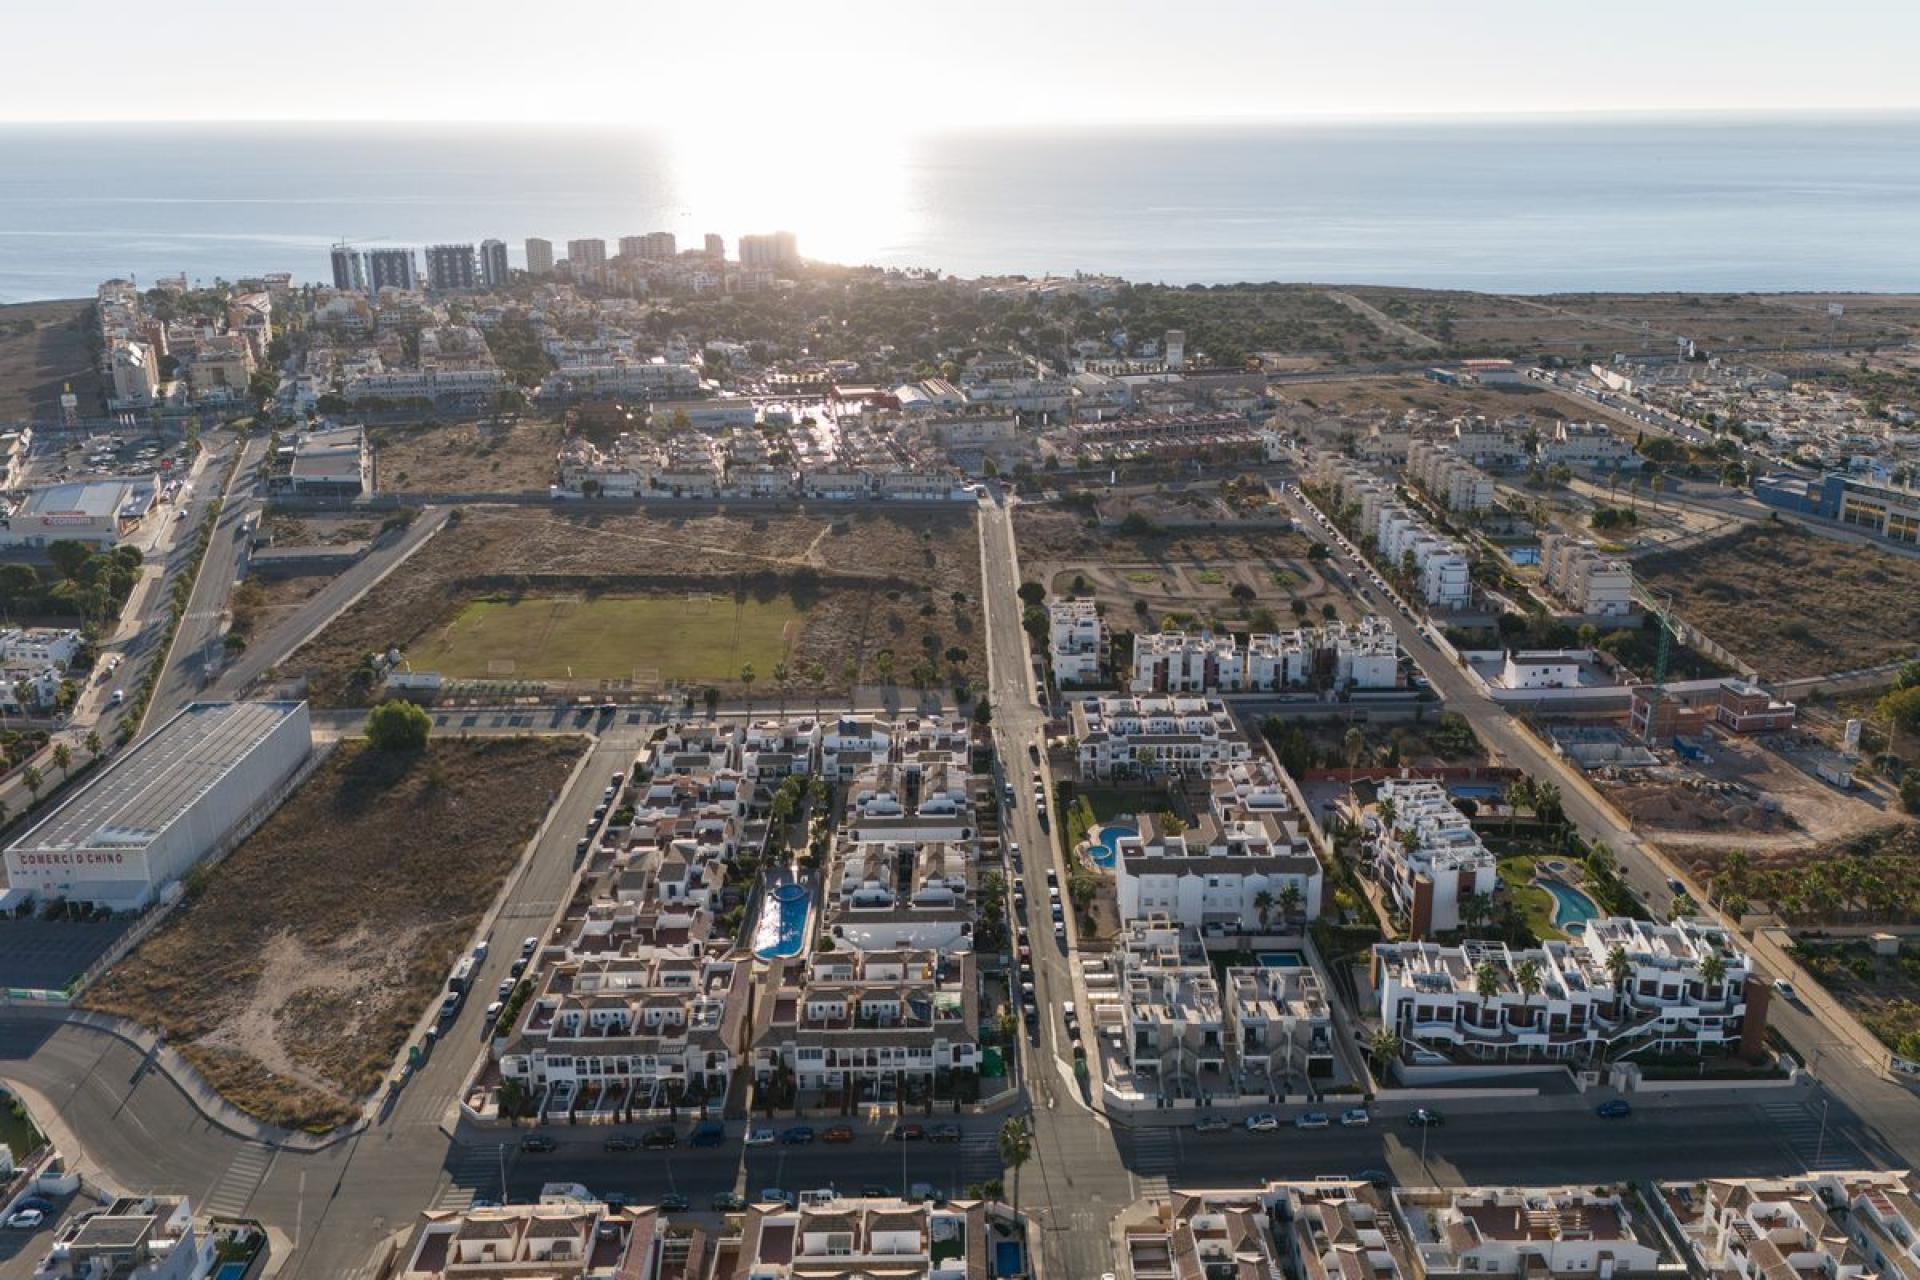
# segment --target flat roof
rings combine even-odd
[[[305,710],[303,701],[192,703],[98,775],[7,848],[8,854],[106,848],[138,849],[147,847],[288,718]]]
[[[98,518],[117,515],[124,504],[142,489],[152,490],[155,482],[149,477],[69,481],[29,491],[15,515],[27,516],[76,513]]]

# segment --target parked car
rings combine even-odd
[[[725,1142],[726,1132],[724,1124],[718,1121],[705,1121],[695,1127],[690,1137],[690,1146],[698,1148],[718,1147]]]
[[[1340,1124],[1345,1127],[1361,1127],[1370,1125],[1371,1119],[1370,1114],[1363,1106],[1344,1110],[1340,1117]]]
[[[678,1135],[671,1125],[660,1125],[650,1130],[642,1137],[642,1144],[645,1149],[652,1150],[672,1149],[678,1145]]]
[[[936,1143],[959,1143],[962,1139],[962,1131],[959,1125],[952,1123],[939,1123],[931,1126],[928,1131],[929,1140]]]
[[[796,1207],[798,1198],[791,1192],[775,1187],[768,1187],[761,1190],[758,1197],[761,1202],[773,1202],[782,1203],[790,1207]]]
[[[1776,978],[1772,984],[1774,991],[1788,1001],[1797,1001],[1797,993],[1789,980],[1782,978]]]
[[[1193,1126],[1194,1130],[1199,1133],[1217,1133],[1230,1131],[1232,1127],[1231,1122],[1224,1117],[1212,1115],[1205,1115],[1196,1120]]]
[[[781,1134],[780,1142],[784,1145],[810,1145],[815,1139],[815,1130],[810,1126],[799,1125],[790,1127]]]
[[[839,1144],[852,1143],[855,1139],[855,1132],[850,1125],[839,1124],[828,1127],[821,1135],[821,1140],[826,1143]]]
[[[640,1149],[640,1142],[638,1138],[630,1134],[616,1134],[608,1137],[603,1143],[603,1150],[610,1152],[630,1152]]]
[[[1684,884],[1677,878],[1670,877],[1665,881],[1666,885],[1673,894],[1677,896],[1684,895],[1687,891]]]
[[[1625,1118],[1631,1115],[1631,1105],[1624,1099],[1613,1099],[1602,1103],[1596,1109],[1596,1115],[1601,1118],[1612,1119]]]
[[[745,1197],[731,1191],[723,1191],[714,1194],[710,1201],[710,1208],[716,1212],[731,1212],[743,1210],[748,1206]]]
[[[771,1145],[776,1142],[776,1133],[771,1127],[756,1127],[749,1130],[745,1139],[745,1145],[750,1147],[757,1146]]]
[[[6,1219],[5,1226],[10,1229],[30,1230],[38,1228],[45,1220],[46,1215],[42,1211],[35,1209],[25,1209],[14,1212]]]
[[[1276,1132],[1279,1127],[1279,1121],[1277,1116],[1271,1113],[1261,1112],[1248,1116],[1245,1121],[1245,1127],[1248,1132],[1255,1133]]]
[[[893,1188],[886,1184],[868,1183],[863,1185],[861,1193],[863,1198],[875,1198],[890,1199],[894,1197],[895,1193]]]
[[[1424,1107],[1420,1107],[1413,1110],[1408,1117],[1408,1124],[1413,1127],[1429,1128],[1442,1126],[1445,1122],[1443,1114],[1435,1109]]]
[[[539,1153],[551,1152],[557,1149],[557,1145],[553,1139],[543,1134],[534,1133],[526,1135],[521,1141],[520,1147],[523,1151]]]
[[[690,1201],[685,1195],[677,1193],[669,1193],[659,1198],[658,1205],[660,1210],[668,1212],[684,1212],[690,1210]]]
[[[484,1018],[481,1029],[481,1034],[483,1038],[490,1035],[504,1009],[504,1000],[496,999],[488,1004],[484,1012]]]
[[[520,951],[521,957],[530,958],[539,946],[538,936],[527,936],[522,942]]]
[[[889,1131],[889,1139],[895,1141],[916,1141],[923,1140],[926,1135],[924,1127],[917,1123],[900,1123],[896,1122]]]
[[[511,995],[517,983],[517,979],[511,975],[502,979],[497,987],[497,995],[500,1000],[504,1001]]]
[[[1320,1112],[1307,1112],[1296,1117],[1294,1123],[1296,1128],[1304,1130],[1315,1129],[1323,1129],[1329,1127],[1330,1119],[1326,1113]]]

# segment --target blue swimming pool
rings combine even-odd
[[[214,1274],[214,1280],[240,1280],[246,1274],[249,1264],[241,1261],[230,1261],[221,1265]]]
[[[999,1277],[1018,1277],[1025,1273],[1023,1245],[1018,1241],[1004,1240],[995,1244],[995,1275]]]
[[[1535,882],[1555,898],[1554,922],[1564,933],[1578,933],[1584,930],[1586,923],[1599,915],[1599,908],[1588,895],[1555,877],[1538,877]]]
[[[773,887],[767,894],[755,932],[755,954],[762,959],[783,958],[798,955],[804,947],[806,930],[811,904],[811,894],[802,884],[787,882]]]
[[[1479,799],[1492,799],[1501,795],[1503,789],[1492,784],[1458,783],[1449,788],[1451,794],[1460,797]]]
[[[1116,824],[1107,824],[1099,828],[1090,853],[1096,864],[1103,867],[1113,867],[1117,857],[1117,844],[1123,838],[1136,837],[1139,833],[1135,826]]]
[[[1303,968],[1306,964],[1304,956],[1300,951],[1268,951],[1259,953],[1259,963],[1262,967],[1292,969]]]

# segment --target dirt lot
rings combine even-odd
[[[415,428],[391,427],[373,431],[377,490],[388,492],[516,492],[547,489],[555,477],[555,455],[566,433],[560,424],[541,421],[523,421],[503,426],[480,426],[470,423]]]
[[[1218,529],[1171,530],[1160,534],[1128,535],[1113,527],[1087,528],[1088,517],[1080,513],[1022,506],[1016,509],[1016,530],[1024,578],[1044,583],[1056,595],[1090,595],[1105,605],[1108,625],[1118,631],[1157,629],[1166,615],[1221,629],[1246,629],[1251,615],[1264,608],[1283,630],[1296,625],[1291,602],[1300,600],[1312,621],[1320,620],[1323,606],[1332,603],[1338,617],[1352,619],[1364,612],[1344,591],[1328,582],[1307,554],[1313,540],[1300,532],[1270,528],[1234,528],[1224,520]],[[1251,603],[1243,605],[1231,595],[1237,585],[1253,591]]]
[[[1920,1059],[1920,945],[1908,938],[1899,956],[1878,956],[1868,941],[1802,937],[1795,938],[1795,956],[1820,983],[1888,1047],[1904,1057]]]
[[[962,648],[961,670],[976,681],[985,675],[985,645],[978,622],[980,563],[972,510],[869,511],[753,516],[578,512],[535,508],[471,509],[282,666],[280,675],[308,675],[310,696],[324,706],[363,701],[367,693],[352,677],[366,655],[395,646],[405,651],[481,596],[552,595],[559,593],[684,596],[691,592],[764,596],[791,593],[803,614],[788,646],[792,690],[847,689],[850,662],[859,681],[881,680],[887,667],[903,683],[930,647],[943,677],[951,665],[946,650]],[[757,669],[759,696],[772,690],[773,672]]]
[[[24,419],[59,421],[61,394],[69,383],[78,396],[82,414],[97,414],[101,409],[101,385],[88,340],[87,322],[92,305],[84,299],[29,303],[0,307],[0,421]]]
[[[236,1105],[274,1124],[326,1128],[350,1118],[374,1089],[442,983],[584,746],[578,738],[436,740],[420,758],[382,755],[353,742],[340,747],[284,806],[191,893],[190,901],[87,994],[84,1005],[157,1028]]]
[[[345,545],[370,542],[379,535],[379,521],[362,516],[342,516],[319,514],[290,515],[278,513],[268,516],[265,531],[271,535],[275,547],[286,548]],[[331,581],[331,574],[318,573],[272,580],[251,578],[243,587],[249,605],[256,610],[253,632],[264,635],[283,617],[293,612]]]
[[[1508,387],[1447,386],[1412,374],[1323,380],[1289,386],[1282,397],[1288,402],[1333,414],[1357,414],[1380,408],[1395,414],[1415,408],[1449,416],[1474,415],[1501,417],[1526,414],[1545,419],[1560,419],[1578,416],[1571,406],[1546,388],[1535,385]]]
[[[1762,522],[1718,541],[1634,561],[1635,579],[1661,591],[1671,591],[1679,615],[1755,666],[1762,677],[1778,679],[1865,668],[1913,654],[1920,645],[1920,560],[1904,558],[1862,544],[1825,537],[1784,522]]]

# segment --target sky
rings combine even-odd
[[[1911,55],[1920,45],[1920,5],[1910,0],[1616,0],[1603,6],[1550,0],[684,0],[460,0],[173,0],[158,9],[148,0],[0,0],[0,120],[504,120],[634,126],[727,144],[782,143],[824,128],[848,136],[957,128],[1431,114],[1920,108]]]

